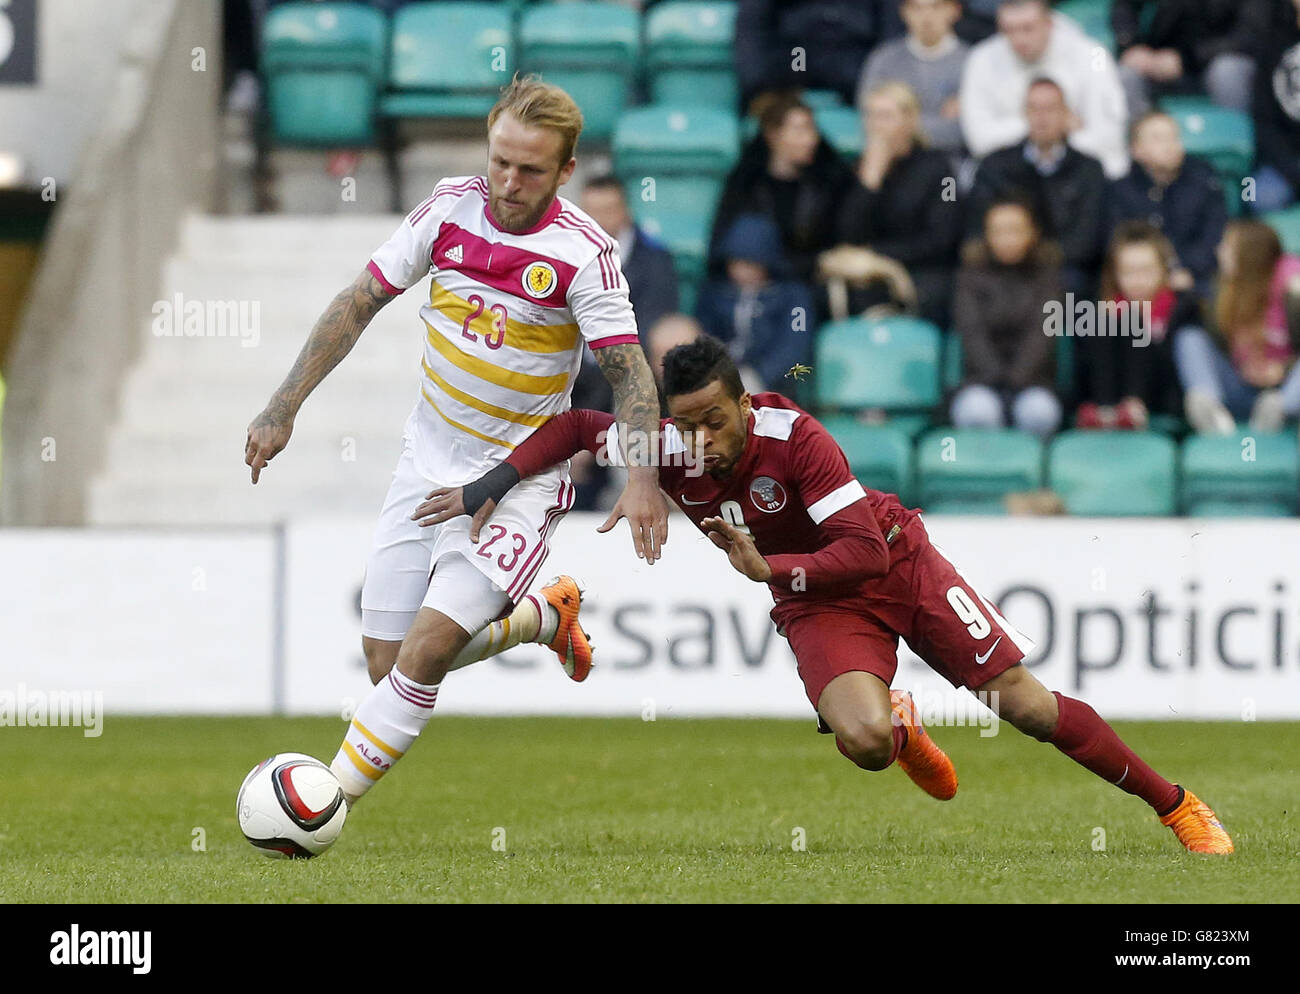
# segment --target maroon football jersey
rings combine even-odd
[[[830,516],[860,500],[867,500],[894,559],[907,551],[906,526],[920,512],[904,508],[895,495],[865,488],[853,475],[842,449],[816,419],[779,393],[754,393],[745,450],[726,480],[716,480],[683,458],[687,446],[670,418],[661,423],[659,483],[697,527],[704,518],[720,517],[752,534],[757,550],[765,557],[787,554],[808,555],[824,547],[833,539],[822,525]],[[774,620],[795,609],[822,608],[836,604],[861,607],[863,597],[872,597],[872,580],[835,588],[794,593],[775,584],[768,584],[776,603]],[[618,452],[614,437],[607,441],[609,453]]]

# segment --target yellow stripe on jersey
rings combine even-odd
[[[371,732],[354,717],[351,722],[363,735],[377,747],[394,759],[400,758],[404,753],[396,750],[384,742]]]
[[[428,341],[441,355],[456,367],[490,383],[523,393],[544,396],[563,393],[569,386],[569,373],[546,376],[539,376],[508,370],[486,360],[467,354],[450,342],[426,321]]]
[[[438,374],[428,365],[427,360],[422,360],[423,368],[427,376],[449,396],[465,405],[495,418],[533,427],[539,427],[550,420],[550,415],[534,415],[521,413],[491,404],[464,392],[451,384]]]
[[[513,450],[516,446],[508,441],[484,434],[447,416],[422,387],[422,395],[439,416],[452,427],[457,429],[481,440]]]
[[[382,775],[382,771],[376,769],[368,763],[360,758],[351,744],[344,740],[342,745],[343,751],[351,760],[359,771],[370,780],[378,780]]]
[[[527,323],[507,318],[504,344],[516,349],[534,353],[561,353],[575,348],[579,339],[579,326],[575,323],[548,325]],[[430,305],[463,328],[466,320],[476,311],[480,311],[469,324],[469,330],[486,337],[498,334],[496,323],[498,319],[491,309],[476,305],[443,287],[436,280],[430,283]]]

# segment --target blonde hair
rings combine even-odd
[[[560,87],[545,83],[535,74],[520,76],[517,72],[509,85],[503,88],[499,99],[489,112],[487,123],[489,132],[503,113],[509,113],[523,125],[546,128],[556,131],[561,136],[560,163],[561,167],[572,158],[583,127],[583,117],[574,100]]]
[[[915,90],[907,83],[895,80],[883,82],[873,87],[867,92],[864,104],[877,96],[883,96],[892,99],[898,109],[912,120],[912,139],[918,145],[924,146],[928,144],[928,139],[922,127],[920,100]]]

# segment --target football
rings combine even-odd
[[[237,817],[241,831],[250,843],[269,858],[310,859],[326,851],[340,835],[346,818],[347,809],[341,785],[325,764],[305,754],[281,753],[263,760],[246,775],[237,795]]]

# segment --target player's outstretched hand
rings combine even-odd
[[[757,549],[750,534],[740,530],[723,518],[710,517],[702,520],[700,525],[714,545],[726,552],[731,563],[736,570],[752,580],[764,582],[771,578],[772,572],[771,568]]]
[[[621,518],[627,517],[637,556],[652,565],[657,561],[667,540],[668,502],[658,485],[656,470],[640,471],[634,469],[629,474],[628,482],[615,506],[597,531],[602,534],[612,529]]]
[[[251,480],[254,485],[258,482],[261,471],[273,457],[285,448],[289,441],[293,428],[293,418],[284,411],[268,406],[248,427],[246,440],[245,461],[251,468]]]
[[[441,488],[431,491],[410,517],[418,522],[421,527],[427,527],[467,513],[464,504],[463,486],[454,488]],[[470,525],[470,538],[473,543],[479,542],[480,530],[490,517],[498,503],[494,499],[488,497],[473,516]]]

